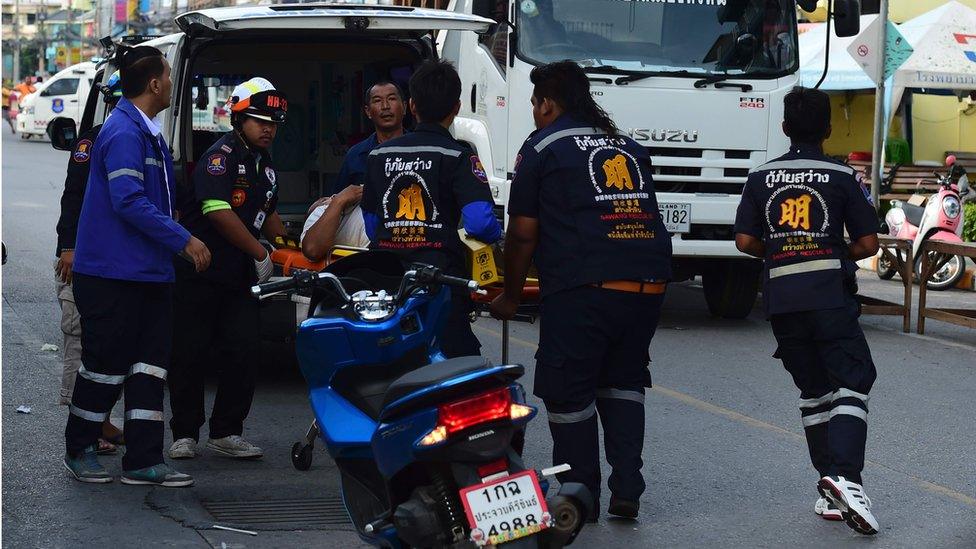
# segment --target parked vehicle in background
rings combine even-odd
[[[79,125],[84,106],[95,75],[95,62],[85,62],[66,68],[38,85],[36,91],[20,101],[17,119],[17,131],[23,139],[45,136],[48,124],[55,118],[61,117],[73,119]]]
[[[761,262],[742,255],[735,249],[733,227],[735,213],[749,170],[785,153],[789,144],[781,128],[784,96],[799,83],[798,34],[795,0],[708,0],[680,2],[623,2],[615,0],[457,0],[450,5],[455,12],[491,17],[499,24],[486,36],[449,32],[440,38],[442,56],[456,63],[463,81],[462,109],[454,124],[454,135],[476,149],[488,173],[499,217],[503,216],[519,148],[532,131],[530,71],[540,64],[567,59],[580,63],[591,76],[591,93],[622,130],[649,149],[653,160],[655,186],[662,216],[673,240],[675,281],[701,275],[710,312],[721,317],[742,318],[749,314],[757,298]],[[816,2],[802,1],[808,10]]]
[[[958,165],[954,156],[949,156],[946,162],[949,171],[945,174],[937,174],[939,191],[920,203],[914,204],[897,200],[891,200],[891,208],[886,215],[885,221],[889,234],[897,238],[913,240],[914,273],[917,280],[921,280],[921,246],[927,239],[958,243],[962,243],[963,221],[963,201],[971,194],[965,169]],[[927,283],[928,288],[934,290],[944,290],[954,287],[964,275],[966,268],[965,257],[929,252],[930,263],[933,267],[933,271]],[[884,280],[892,278],[897,271],[897,266],[883,254],[877,261],[877,275]],[[906,258],[899,254],[897,261],[904,262]]]

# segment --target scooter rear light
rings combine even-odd
[[[437,426],[420,440],[419,445],[424,446],[433,446],[445,441],[450,435],[476,425],[504,418],[512,418],[512,411],[513,407],[510,391],[507,387],[439,406]],[[521,409],[517,412],[523,417]]]
[[[529,415],[535,411],[535,408],[525,405],[513,403],[510,409],[510,418],[514,420],[523,418]]]
[[[509,388],[503,388],[466,399],[443,405],[438,408],[438,424],[445,427],[449,435],[475,425],[503,418],[509,418],[512,401]]]

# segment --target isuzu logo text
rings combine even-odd
[[[629,136],[636,141],[641,142],[653,141],[654,142],[679,142],[694,143],[698,141],[699,137],[698,131],[663,129],[641,129],[637,128],[628,130]]]

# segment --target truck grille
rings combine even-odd
[[[660,147],[648,147],[654,170],[655,191],[660,192],[685,193],[707,193],[740,194],[750,170],[765,161],[765,151],[731,150]]]

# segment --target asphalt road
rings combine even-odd
[[[857,536],[841,523],[825,523],[813,515],[816,476],[808,463],[790,378],[774,358],[771,330],[758,313],[744,321],[715,320],[708,315],[699,286],[687,283],[672,287],[652,349],[654,386],[648,397],[645,472],[648,482],[639,523],[603,519],[585,530],[576,546],[693,547],[976,547],[976,439],[972,433],[976,420],[976,333],[930,320],[926,337],[900,333],[900,319],[875,317],[863,319],[879,373],[871,402],[866,485],[883,528],[873,539]],[[337,472],[325,453],[317,449],[311,472],[293,471],[288,454],[291,444],[302,435],[309,419],[302,379],[274,348],[265,349],[264,370],[245,435],[266,450],[266,458],[255,462],[231,462],[211,455],[177,465],[196,476],[197,485],[189,490],[80,484],[67,477],[61,464],[66,409],[56,404],[61,364],[57,353],[40,351],[43,343],[61,344],[52,270],[54,231],[67,156],[42,143],[18,141],[2,131],[2,235],[10,258],[3,268],[2,345],[2,522],[4,547],[161,546],[196,547],[357,547],[360,543],[338,513],[330,513],[334,524],[302,528],[259,525],[257,537],[211,529],[217,521],[200,502],[236,501],[253,508],[274,501],[314,502],[331,510],[337,496]],[[531,367],[538,327],[532,325],[513,325],[511,359]],[[550,449],[546,424],[539,420],[530,426],[525,454],[529,463],[548,466]],[[500,358],[500,324],[480,319],[475,325],[488,357]],[[876,295],[898,295],[898,282],[885,283],[863,276],[862,290]],[[932,297],[944,303],[976,306],[976,293],[952,292]],[[114,474],[120,471],[117,457],[102,460]],[[15,413],[20,405],[31,406],[31,414]]]

